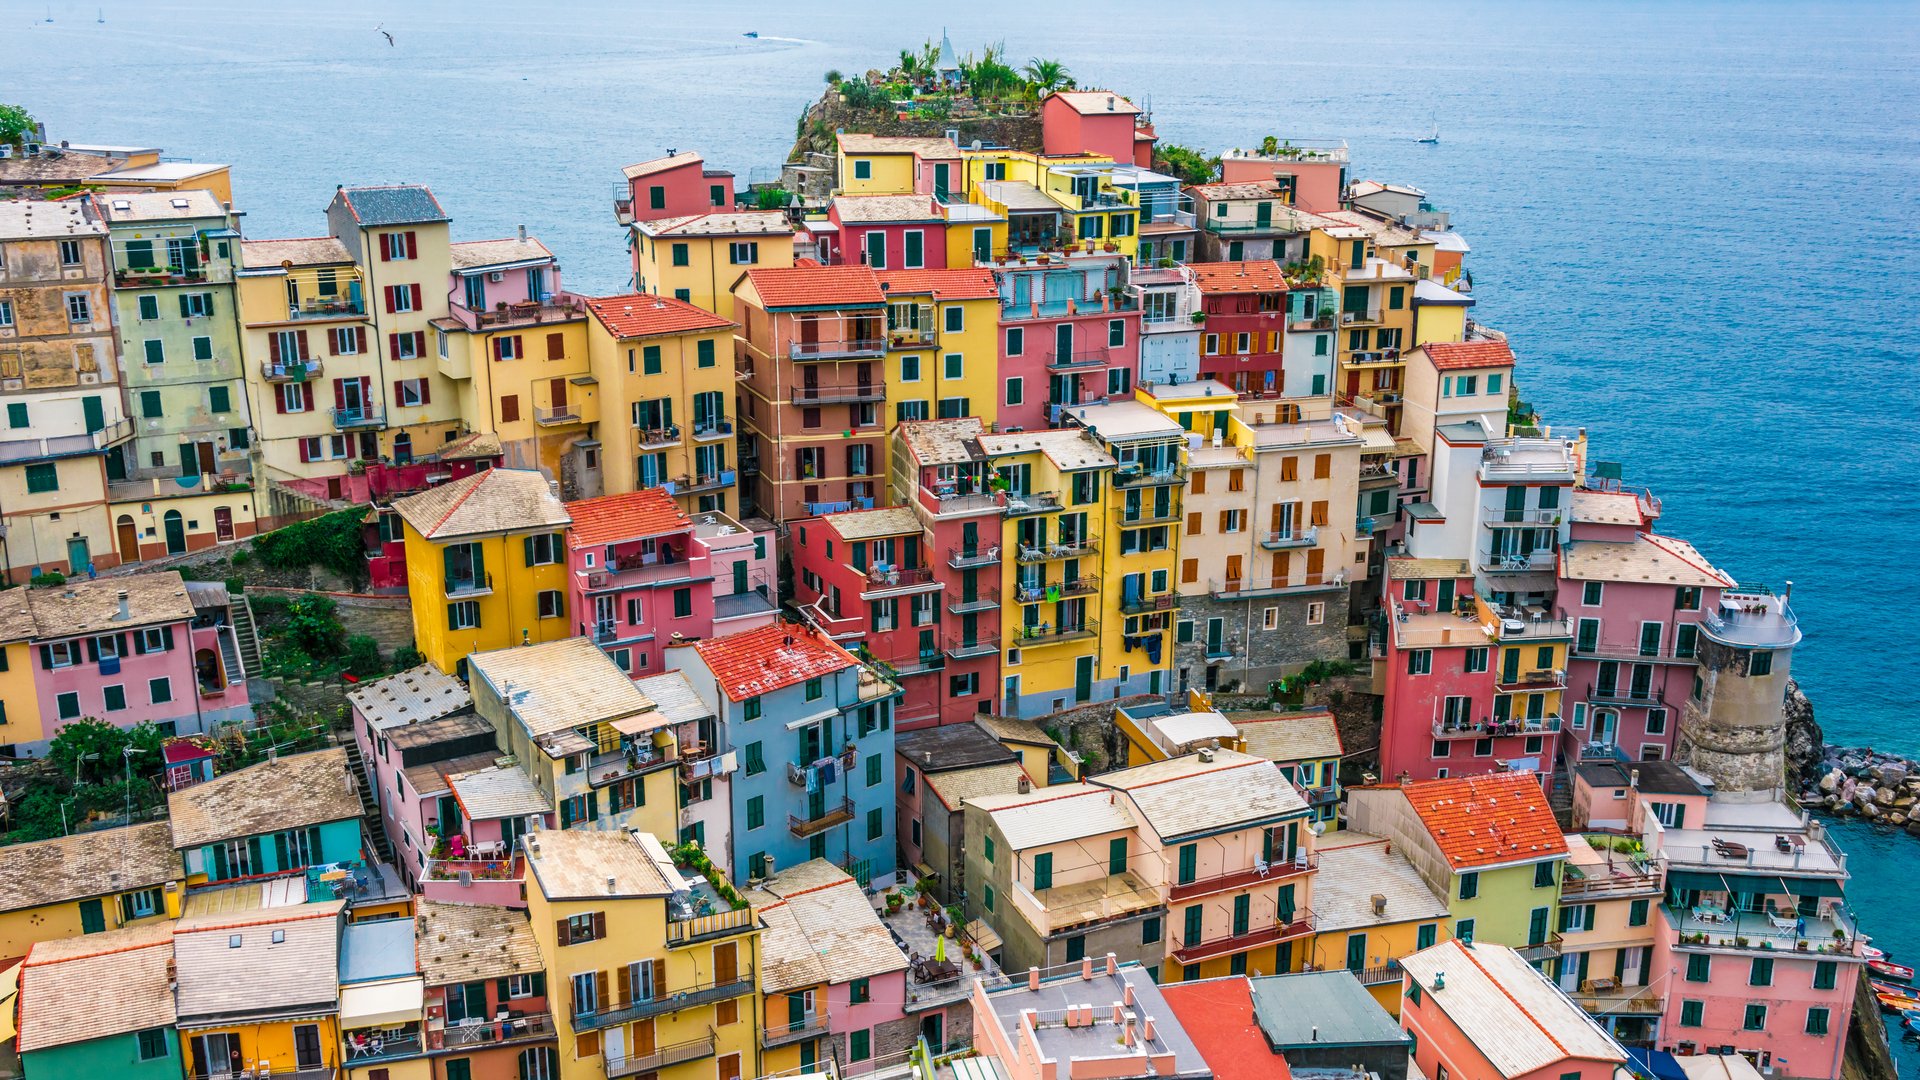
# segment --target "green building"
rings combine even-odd
[[[20,972],[18,1049],[25,1080],[67,1080],[78,1077],[112,1077],[116,1080],[177,1080],[183,1073],[170,972],[173,954],[173,920],[36,944]]]

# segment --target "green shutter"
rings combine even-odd
[[[1034,858],[1032,876],[1032,888],[1036,892],[1051,888],[1052,853],[1039,853]]]
[[[1128,840],[1124,837],[1110,839],[1109,850],[1109,866],[1108,873],[1113,876],[1126,872],[1128,860]]]
[[[1178,874],[1177,883],[1186,884],[1193,882],[1196,878],[1197,872],[1197,844],[1186,844],[1179,849],[1178,858]]]

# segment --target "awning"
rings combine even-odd
[[[1842,883],[1838,880],[1829,878],[1807,878],[1785,877],[1782,879],[1787,894],[1799,897],[1840,897],[1844,895]]]
[[[638,735],[667,726],[670,722],[667,716],[657,711],[648,711],[612,720],[609,725],[622,735]]]
[[[967,936],[975,943],[982,952],[990,952],[1002,946],[1002,940],[998,934],[980,918],[969,921],[965,929]]]
[[[403,980],[361,985],[349,985],[341,989],[340,1025],[344,1028],[382,1027],[421,1022],[424,995],[422,978]]]
[[[1671,870],[1667,873],[1666,881],[1669,891],[1677,890],[1684,891],[1693,890],[1702,891],[1725,892],[1729,887],[1726,880],[1719,874],[1695,871]]]

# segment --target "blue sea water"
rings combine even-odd
[[[1832,740],[1920,756],[1916,679],[1920,613],[1899,599],[1920,547],[1920,513],[1906,481],[1915,469],[1920,377],[1920,5],[1710,2],[1280,4],[1239,0],[1201,5],[981,2],[930,9],[903,3],[640,2],[172,3],[0,3],[0,101],[23,103],[68,139],[164,146],[169,153],[231,163],[249,236],[314,235],[334,185],[409,180],[433,186],[465,239],[505,235],[522,222],[559,254],[570,287],[612,291],[627,278],[626,254],[608,204],[621,164],[695,148],[742,175],[779,164],[827,68],[859,73],[945,28],[963,52],[1004,40],[1011,58],[1058,57],[1083,84],[1112,86],[1150,108],[1163,140],[1217,150],[1265,136],[1347,138],[1357,175],[1415,184],[1450,211],[1472,244],[1478,318],[1513,335],[1521,390],[1554,424],[1586,426],[1595,452],[1665,499],[1664,525],[1741,580],[1793,585],[1805,639],[1793,664]],[[1895,888],[1920,846],[1846,826],[1856,856],[1855,901],[1884,942],[1920,959],[1920,933]],[[1416,143],[1436,123],[1440,144]]]

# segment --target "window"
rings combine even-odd
[[[428,400],[426,385],[426,380],[422,379],[396,380],[398,404],[403,407],[418,407],[426,404]]]
[[[573,915],[564,920],[565,932],[559,944],[567,945],[590,942],[604,936],[605,925],[604,914],[596,912]]]
[[[143,342],[143,353],[144,361],[151,366],[165,363],[164,346],[163,341],[156,339],[148,339]]]
[[[162,396],[158,390],[141,391],[140,401],[141,405],[141,414],[143,418],[161,418],[164,414]]]
[[[82,250],[80,242],[76,240],[60,240],[59,245],[60,262],[64,266],[77,266],[82,264]]]
[[[8,427],[16,429],[26,428],[30,426],[29,412],[27,404],[15,402],[7,404],[8,418]]]
[[[0,300],[0,327],[9,327],[15,325],[11,300]]]
[[[1410,675],[1425,675],[1431,673],[1431,650],[1417,649],[1408,652],[1408,663],[1407,670]]]
[[[761,742],[756,741],[748,744],[745,748],[745,759],[744,768],[745,774],[749,776],[758,775],[766,771],[763,746]]]
[[[57,695],[57,703],[58,715],[61,720],[69,720],[78,719],[81,714],[79,695],[73,692],[65,692]]]
[[[871,1056],[870,1031],[863,1028],[852,1030],[848,1034],[849,1059],[855,1062],[865,1061]]]
[[[1805,1028],[1806,1033],[1818,1036],[1828,1035],[1830,1013],[1828,1008],[1822,1007],[1813,1007],[1808,1010]]]
[[[810,702],[820,699],[824,694],[823,679],[818,677],[807,680],[804,691],[805,699]]]
[[[450,631],[476,629],[480,626],[479,602],[470,600],[448,604],[448,627]]]
[[[861,180],[872,179],[872,162],[865,159],[857,159],[853,162],[854,178]]]
[[[1037,892],[1051,888],[1052,854],[1044,852],[1034,856],[1031,874],[1032,889]]]
[[[1435,944],[1437,939],[1437,923],[1427,923],[1419,926],[1417,930],[1416,951],[1428,948]]]
[[[1749,1031],[1762,1031],[1766,1030],[1767,1006],[1760,1004],[1750,1004],[1745,1007],[1743,1029]]]
[[[991,884],[984,886],[983,893],[983,902],[985,910],[990,913],[995,912],[995,890]]]
[[[1704,1002],[1700,1000],[1683,1000],[1680,1015],[1679,1024],[1684,1027],[1699,1027],[1703,1025],[1704,1011]]]
[[[732,242],[729,246],[730,262],[735,265],[753,265],[757,263],[757,242]]]
[[[764,796],[754,796],[747,799],[746,812],[746,829],[751,830],[763,827],[765,822]]]
[[[91,323],[90,299],[88,293],[66,293],[65,298],[66,309],[70,323],[77,324]]]
[[[716,344],[714,339],[700,339],[696,344],[697,366],[701,368],[713,368],[716,364]]]
[[[954,380],[964,378],[964,358],[962,354],[956,353],[949,353],[944,355],[943,362],[943,378]]]
[[[1474,939],[1474,919],[1461,919],[1456,922],[1455,938],[1463,942],[1471,943]]]
[[[1770,675],[1771,671],[1773,653],[1765,651],[1757,651],[1750,654],[1747,674],[1753,677]]]
[[[1467,673],[1479,673],[1488,671],[1489,653],[1489,647],[1474,647],[1466,650],[1463,669]]]
[[[1543,862],[1535,865],[1534,888],[1553,888],[1557,882],[1554,862]]]
[[[1023,404],[1023,377],[1013,377],[1006,380],[1006,404],[1010,406]]]
[[[1631,901],[1629,913],[1628,925],[1634,927],[1647,925],[1649,913],[1649,899],[1642,898]]]
[[[1478,880],[1479,876],[1477,872],[1467,872],[1460,875],[1459,882],[1459,899],[1466,900],[1477,898],[1478,893]]]
[[[1771,986],[1773,982],[1773,959],[1765,957],[1752,958],[1750,965],[1749,986]]]
[[[671,264],[675,267],[690,267],[690,245],[682,242],[671,243]]]
[[[883,780],[882,756],[878,754],[868,754],[866,758],[866,786],[871,787],[879,785]]]
[[[1685,982],[1705,983],[1710,981],[1712,956],[1705,954],[1690,954],[1687,959]]]
[[[405,260],[411,257],[409,252],[415,249],[408,243],[412,234],[406,232],[393,232],[382,235],[381,240],[384,260]]]
[[[542,619],[561,618],[565,616],[565,606],[563,594],[560,590],[542,590],[537,594],[538,617]]]
[[[1818,961],[1815,966],[1812,985],[1814,989],[1827,990],[1835,989],[1837,984],[1837,963],[1833,961]]]
[[[127,707],[124,685],[113,684],[103,687],[104,704],[107,711],[124,711]]]
[[[742,704],[743,708],[743,718],[748,721],[758,719],[762,714],[762,703],[759,696],[747,698]]]
[[[1014,356],[1022,355],[1024,347],[1024,328],[1008,328],[1005,332],[1005,355]]]
[[[55,669],[73,666],[81,662],[81,647],[78,641],[57,642],[43,647],[43,668]]]
[[[160,704],[173,701],[170,678],[163,677],[149,680],[150,701],[154,704]]]
[[[524,354],[521,335],[504,335],[494,339],[496,359],[504,361],[518,360],[523,358]]]
[[[870,841],[878,841],[884,833],[884,812],[880,807],[868,810],[866,817],[866,838]]]
[[[137,1031],[138,1059],[144,1061],[157,1059],[167,1056],[168,1050],[167,1028],[157,1027]]]

